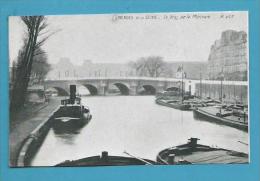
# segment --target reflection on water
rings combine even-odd
[[[76,140],[76,136],[72,134],[65,134],[61,135],[56,135],[56,137],[59,141],[60,142],[63,144],[73,145],[74,143],[75,138]]]
[[[55,130],[53,129],[51,129],[49,134],[53,134],[54,133],[56,139],[60,141],[58,142],[62,142],[64,144],[73,145],[74,143],[74,141],[79,133],[81,132],[77,131],[74,131],[70,133],[66,132],[55,132]]]
[[[80,130],[71,130],[67,129],[66,131],[66,129],[60,130],[56,130],[58,129],[50,128],[54,130],[52,131],[57,135],[71,134],[71,135],[75,134],[79,134],[80,132]]]
[[[83,98],[83,103],[89,106],[93,117],[89,124],[80,130],[78,134],[57,134],[51,129],[46,138],[43,144],[32,163],[35,166],[43,166],[54,165],[65,160],[71,160],[96,155],[100,155],[102,151],[108,151],[110,155],[115,155],[126,156],[123,152],[125,151],[139,157],[155,160],[157,153],[163,149],[176,145],[186,143],[188,138],[193,137],[201,138],[199,143],[248,153],[248,147],[238,141],[248,143],[248,133],[233,128],[204,121],[195,120],[192,111],[182,111],[157,105],[154,100],[154,96],[112,96],[110,97],[87,97]]]

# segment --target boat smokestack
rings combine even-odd
[[[103,151],[101,155],[101,159],[103,162],[107,162],[108,160],[108,152],[107,151]]]
[[[195,148],[197,145],[197,141],[200,139],[196,138],[190,138],[189,140],[190,142],[189,143],[191,147],[191,148]]]
[[[169,164],[174,164],[175,162],[175,154],[170,154],[167,161]]]
[[[75,103],[76,95],[76,85],[70,85],[70,100],[71,104],[74,104]]]

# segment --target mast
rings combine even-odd
[[[184,74],[183,67],[183,63],[182,66],[182,77],[181,75],[182,79],[182,83],[181,87],[182,91],[181,89],[182,93],[181,91],[182,95],[182,99],[181,101],[183,104],[183,95],[184,97],[183,92],[183,72]]]
[[[221,86],[220,95],[220,99],[222,105],[222,99],[223,95],[222,97],[223,91],[223,79],[224,77],[223,72],[223,68],[222,66],[221,78],[220,76],[221,82]]]
[[[202,97],[202,80],[201,67],[200,70],[200,87],[199,91],[200,89],[199,94],[201,100]]]
[[[211,99],[211,74],[209,72],[209,85],[208,83],[209,87],[208,85],[209,89],[209,96]],[[207,86],[206,85],[206,87],[207,87]]]
[[[234,93],[233,91],[234,96],[233,94],[234,99],[234,103],[235,105],[237,101],[236,100],[236,89],[234,81],[232,81],[233,85],[233,87]]]
[[[222,77],[221,80],[221,85],[220,96],[220,100],[222,104],[222,85],[223,87],[222,83],[223,85],[222,81]]]

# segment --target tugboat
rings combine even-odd
[[[61,100],[61,104],[58,110],[54,113],[53,118],[52,127],[53,127],[55,131],[71,131],[76,130],[83,127],[85,125],[91,120],[92,116],[88,107],[83,106],[81,103],[81,99],[80,97],[76,97],[76,85],[70,85],[70,98],[68,99]]]
[[[103,151],[101,155],[100,155],[89,157],[84,158],[76,160],[67,160],[63,162],[56,165],[54,166],[59,167],[68,167],[87,166],[118,166],[137,165],[156,165],[160,164],[154,161],[137,157],[134,156],[126,152],[124,152],[124,153],[131,157],[117,156],[110,156],[107,151]]]
[[[215,148],[205,145],[197,144],[198,138],[190,138],[188,143],[163,150],[157,155],[157,162],[164,164],[172,165],[189,164],[205,164],[212,163],[221,164],[242,163],[248,163],[248,154],[240,152],[225,149],[221,148]]]

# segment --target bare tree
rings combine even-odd
[[[158,77],[163,76],[168,76],[168,74],[171,74],[171,70],[166,66],[169,65],[165,62],[164,62],[162,57],[158,56],[150,56],[148,57],[143,57],[137,60],[138,61],[133,61],[129,62],[130,67],[131,67],[135,70],[137,75],[140,76]]]
[[[151,56],[146,58],[146,67],[148,71],[150,77],[158,77],[164,72],[166,63],[164,62],[162,57],[158,56]]]
[[[129,66],[134,69],[135,72],[137,76],[145,76],[147,75],[146,64],[147,63],[145,58],[143,56],[141,59],[140,57],[137,61],[133,61],[129,62]]]
[[[49,37],[52,34],[46,35],[47,31],[46,30],[47,25],[48,27],[46,18],[43,16],[22,16],[21,19],[26,26],[27,30],[26,32],[26,36],[24,40],[24,45],[21,50],[19,54],[17,65],[16,75],[11,96],[11,101],[10,105],[11,111],[15,111],[19,109],[24,104],[28,85],[30,80],[31,73],[34,56],[44,52],[40,52],[40,48]]]
[[[48,60],[47,55],[41,48],[39,48],[39,52],[38,54],[34,56],[33,61],[31,73],[31,77],[30,82],[32,84],[39,84],[43,82],[48,72],[50,71],[51,67],[51,65],[46,61]]]

